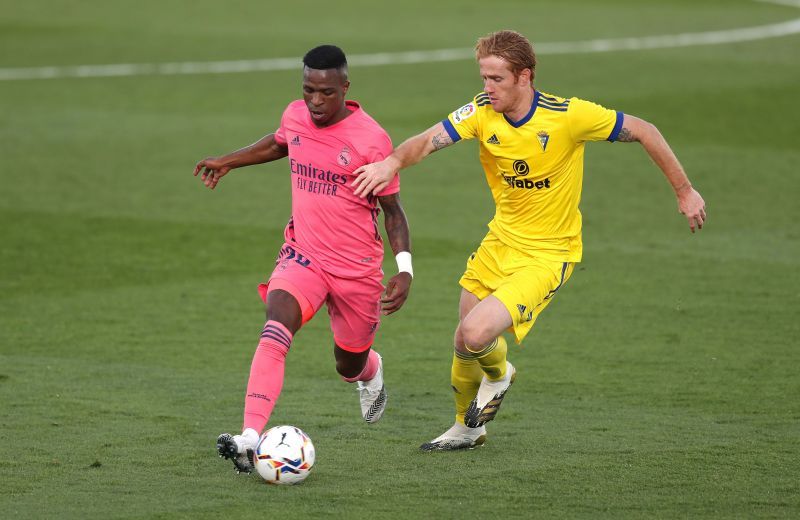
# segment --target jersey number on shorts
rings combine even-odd
[[[301,254],[298,254],[292,247],[288,246],[285,248],[287,254],[283,260],[288,261],[294,259],[295,262],[304,267],[307,267],[310,263],[310,259],[306,258]]]

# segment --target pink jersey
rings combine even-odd
[[[377,198],[370,196],[364,199],[355,195],[350,185],[354,178],[352,172],[360,166],[381,160],[392,152],[391,140],[385,130],[354,101],[345,101],[352,114],[339,122],[324,128],[316,127],[303,100],[298,100],[288,104],[274,137],[279,144],[287,146],[292,182],[292,216],[285,230],[285,240],[304,258],[316,263],[318,267],[336,276],[347,278],[358,278],[366,276],[382,276],[383,245],[378,226]],[[399,192],[399,177],[398,176],[378,195],[389,195]]]

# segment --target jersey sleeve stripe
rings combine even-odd
[[[484,92],[478,94],[474,99],[475,104],[478,106],[483,106],[489,104],[490,104],[490,100],[489,95]]]
[[[560,112],[567,112],[568,108],[566,107],[560,107],[558,108],[547,105],[541,104],[538,105],[548,110]]]
[[[454,143],[460,141],[461,137],[452,124],[449,119],[444,119],[442,122],[443,126]]]
[[[550,102],[554,104],[564,103],[568,103],[569,101],[568,99],[563,101],[563,102],[558,101],[558,99],[554,97],[543,94],[540,94],[540,98],[541,100]]]
[[[617,111],[616,123],[609,136],[607,140],[614,143],[617,139],[622,128],[624,119],[624,112]]]
[[[569,105],[570,101],[568,100],[561,102],[552,101],[540,98],[539,103],[540,105],[544,105],[556,107],[565,107]]]
[[[569,101],[567,101],[560,103],[551,102],[540,99],[538,105],[542,107],[553,111],[566,112],[568,109]]]

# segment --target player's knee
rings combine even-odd
[[[463,348],[464,344],[463,342],[463,338],[460,331],[460,324],[456,329],[454,333],[453,345],[456,350],[459,350],[459,348]]]
[[[462,344],[466,349],[467,345],[471,351],[479,350],[493,341],[494,339],[490,331],[475,320],[466,320],[461,322],[459,328]]]
[[[462,333],[461,332],[461,325],[459,324],[454,334],[454,339],[453,344],[455,352],[459,352],[464,354],[468,354],[470,352],[466,348]]]
[[[296,299],[288,292],[281,290],[275,290],[269,292],[267,299],[266,314],[267,321],[272,320],[279,322],[284,326],[293,334],[298,331],[302,323],[302,313]]]

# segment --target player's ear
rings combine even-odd
[[[526,85],[531,83],[532,79],[532,70],[529,68],[523,68],[519,73],[518,82]]]
[[[346,94],[349,89],[350,84],[349,80],[346,80],[343,84],[343,93]]]

